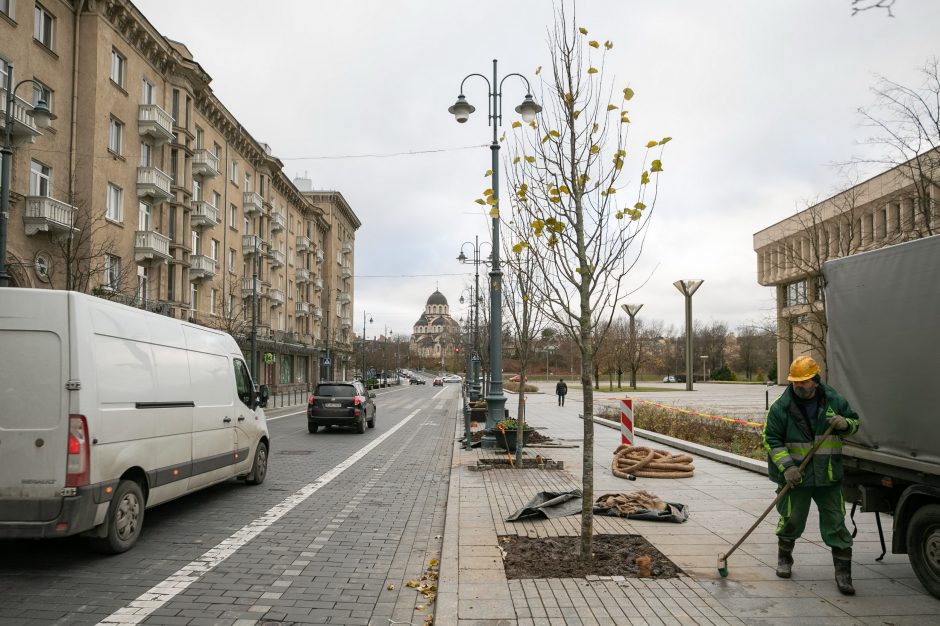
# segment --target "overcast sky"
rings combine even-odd
[[[519,72],[536,81],[535,68],[549,65],[547,31],[554,14],[548,0],[409,1],[231,0],[133,0],[161,33],[186,44],[212,79],[214,92],[256,139],[269,144],[291,178],[306,174],[317,189],[340,190],[363,223],[356,236],[355,328],[361,334],[363,311],[374,319],[366,334],[408,333],[437,286],[448,299],[454,318],[467,315],[458,300],[474,269],[455,262],[463,241],[490,238],[489,218],[474,200],[489,183],[482,177],[490,162],[485,86],[469,82],[465,95],[479,109],[467,124],[458,125],[445,109],[455,101],[461,79],[471,72],[491,73],[491,59],[500,59],[500,73]],[[645,304],[640,316],[682,326],[684,299],[672,285],[676,279],[701,278],[705,281],[693,299],[695,320],[736,324],[765,321],[773,312],[772,289],[758,286],[752,234],[835,192],[839,179],[835,164],[866,153],[866,130],[855,109],[871,104],[876,73],[910,85],[920,82],[916,69],[935,54],[940,2],[900,0],[891,19],[881,10],[851,16],[850,0],[717,1],[580,1],[577,22],[599,41],[613,40],[606,67],[619,86],[629,84],[637,94],[630,106],[633,141],[672,136],[664,156],[659,198],[641,264],[632,277],[637,290],[628,301]],[[504,91],[507,130],[524,92],[521,84],[507,80]],[[367,158],[339,157],[421,152],[428,153]]]

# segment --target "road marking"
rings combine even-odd
[[[124,607],[118,610],[97,624],[138,624],[190,586],[204,574],[209,572],[320,489],[325,486],[379,445],[419,413],[421,409],[416,409],[400,422],[313,482],[305,486],[240,529],[217,545],[152,588]]]

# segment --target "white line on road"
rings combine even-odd
[[[259,517],[243,527],[217,545],[152,588],[124,607],[102,620],[99,624],[138,624],[186,589],[203,575],[216,567],[250,541],[362,458],[419,413],[421,409],[416,409],[400,422],[313,482],[305,486]]]

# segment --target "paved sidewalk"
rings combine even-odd
[[[554,395],[529,394],[527,420],[557,441],[578,447],[528,450],[564,463],[564,470],[470,469],[492,452],[455,447],[446,519],[440,586],[434,624],[468,626],[575,624],[909,624],[940,623],[940,601],[927,594],[915,577],[906,556],[887,554],[881,563],[874,561],[881,551],[873,514],[856,514],[858,529],[854,551],[853,575],[857,596],[843,597],[835,587],[830,553],[819,537],[815,507],[795,551],[794,578],[785,581],[775,576],[777,515],[773,511],[728,562],[729,577],[722,579],[717,572],[717,555],[728,549],[773,500],[773,486],[763,474],[695,455],[695,476],[688,479],[619,479],[610,473],[610,462],[620,439],[620,431],[595,423],[595,494],[649,490],[664,499],[689,505],[690,519],[682,524],[622,520],[595,516],[595,533],[641,534],[684,571],[683,577],[660,580],[608,577],[506,580],[496,536],[514,534],[541,537],[579,534],[580,517],[510,523],[502,521],[539,491],[581,488],[583,423],[579,416],[582,404],[569,394],[566,408],[557,407]],[[638,438],[637,444],[666,450],[668,446]],[[884,517],[885,539],[890,548],[891,518]],[[517,397],[511,394],[507,407],[515,415]],[[457,438],[462,434],[462,420],[458,418]]]

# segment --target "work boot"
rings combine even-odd
[[[837,552],[833,549],[833,560],[835,571],[835,578],[837,586],[840,592],[845,595],[855,595],[855,590],[852,582],[851,573],[851,550]]]
[[[776,576],[783,578],[790,578],[792,573],[793,558],[792,553],[794,546],[794,542],[790,542],[782,540],[778,540],[778,561],[776,569]]]

